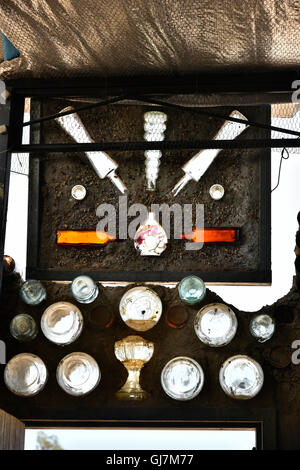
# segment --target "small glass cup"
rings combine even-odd
[[[71,291],[74,298],[80,303],[88,304],[93,302],[97,298],[99,291],[97,286],[93,279],[86,275],[82,275],[77,277],[72,281],[71,286]]]
[[[15,316],[12,320],[10,324],[10,332],[12,336],[16,339],[21,342],[26,342],[35,339],[38,333],[38,329],[35,321],[33,317],[27,314],[20,314]]]
[[[193,274],[182,279],[179,284],[178,289],[180,299],[184,302],[188,304],[195,304],[201,301],[205,296],[206,292],[206,288],[203,280]]]
[[[46,291],[44,287],[40,281],[36,280],[26,280],[21,286],[19,291],[21,299],[27,304],[30,305],[34,306],[35,305],[39,305],[42,301],[46,299]]]

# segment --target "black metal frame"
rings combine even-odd
[[[174,420],[170,421],[166,420],[136,421],[121,421],[115,422],[102,420],[102,421],[87,422],[75,421],[60,421],[56,422],[46,421],[30,421],[24,420],[25,429],[35,428],[42,429],[87,429],[137,429],[141,430],[145,429],[180,429],[184,430],[195,429],[203,430],[212,429],[254,429],[256,434],[256,441],[255,450],[263,450],[263,437],[264,421],[203,421],[195,420],[191,421],[187,420],[181,421]]]
[[[257,270],[245,272],[231,271],[222,272],[222,280],[220,272],[198,272],[176,271],[167,273],[162,272],[120,271],[84,271],[98,281],[125,281],[134,282],[138,281],[151,282],[176,282],[189,274],[196,274],[207,282],[242,283],[250,283],[269,284],[271,280],[271,255],[270,248],[271,238],[270,201],[271,201],[270,152],[265,150],[260,160],[260,215],[261,219],[259,241],[260,263]],[[28,247],[27,254],[27,278],[33,278],[45,280],[70,281],[79,274],[79,270],[59,270],[39,267],[39,257],[38,253],[39,239],[39,189],[40,179],[39,172],[40,164],[39,157],[34,151],[30,158],[29,191]],[[71,147],[74,151],[83,145],[88,149],[90,145],[113,148],[114,142],[106,144],[51,144],[46,147],[52,151],[67,151]],[[32,142],[27,148],[44,151],[46,146]],[[130,142],[117,143],[125,151],[132,147]],[[239,147],[242,140],[235,141],[223,141]],[[215,141],[207,141],[212,146],[216,146]],[[134,149],[145,142],[133,145]],[[189,148],[191,144],[187,141],[185,145]],[[145,143],[155,148],[153,143]],[[169,148],[169,141],[164,144]],[[21,145],[22,151],[27,146]]]
[[[110,410],[108,419],[105,412],[102,419],[87,419],[86,417],[81,420],[76,420],[63,417],[59,420],[53,419],[21,419],[27,428],[92,428],[96,429],[105,428],[161,428],[207,429],[220,428],[228,429],[247,428],[254,428],[256,431],[256,450],[266,449],[271,450],[276,449],[276,415],[272,409],[263,409],[254,413],[249,411],[245,414],[241,409],[210,409],[180,410],[179,408],[163,409],[138,409],[138,418],[132,416],[132,411],[121,408],[117,410]]]

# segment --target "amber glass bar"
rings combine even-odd
[[[232,243],[237,241],[238,239],[239,230],[236,228],[208,228],[200,229],[196,228],[189,234],[183,234],[182,237],[184,239],[190,240],[194,242],[215,243]]]
[[[92,246],[103,245],[115,240],[115,237],[112,236],[105,232],[99,231],[86,231],[64,230],[57,230],[57,245],[87,245]]]

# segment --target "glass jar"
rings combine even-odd
[[[201,301],[205,296],[206,292],[206,288],[203,280],[196,276],[191,275],[182,279],[179,284],[178,287],[179,296],[182,301],[191,304],[195,304]]]
[[[97,298],[99,291],[97,286],[93,279],[85,275],[76,277],[71,284],[71,291],[74,298],[80,303],[88,304],[93,302]]]
[[[195,317],[194,324],[195,333],[203,343],[213,347],[217,347],[224,346],[231,342],[236,333],[238,324],[236,316],[230,307],[221,303],[213,303],[207,305],[200,309]]]
[[[19,396],[27,397],[36,395],[43,389],[47,381],[48,375],[47,369],[41,358],[33,354],[27,353],[22,353],[13,357],[6,365],[4,372],[4,380],[7,387],[11,392]]]
[[[26,342],[35,339],[38,333],[38,329],[35,321],[33,317],[27,314],[20,314],[15,316],[12,320],[10,324],[10,332],[12,336],[16,339],[21,342]]]
[[[97,363],[94,358],[87,354],[82,352],[74,352],[64,357],[58,365],[56,375],[58,383],[63,390],[67,393],[74,396],[83,396],[95,389],[99,382],[101,377],[100,370]]]
[[[122,297],[119,305],[119,309],[122,320],[131,328],[137,331],[145,331],[150,329],[156,325],[160,318],[162,313],[162,303],[157,293],[148,287],[140,286],[128,290]]]
[[[161,373],[161,384],[166,394],[176,400],[184,401],[193,399],[199,394],[203,387],[204,383],[204,374],[201,366],[194,359],[187,357],[181,356],[174,358],[167,363]]]
[[[41,318],[41,328],[43,333],[50,341],[60,345],[66,345],[75,341],[81,333],[83,326],[83,317],[78,307],[68,302],[61,301],[50,305],[44,312]]]
[[[258,341],[262,343],[267,341],[273,336],[275,329],[275,323],[272,317],[266,314],[257,314],[251,319],[250,326],[250,331],[253,337],[255,337]]]
[[[260,364],[250,357],[243,355],[237,355],[232,357],[231,357],[224,362],[219,373],[219,379],[221,387],[226,394],[232,398],[237,399],[250,399],[256,396],[262,388],[264,380],[264,375]]]
[[[42,301],[46,299],[46,291],[44,287],[40,281],[36,280],[26,280],[21,286],[19,291],[21,299],[27,304],[32,306],[39,305]]]

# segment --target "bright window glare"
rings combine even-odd
[[[83,429],[26,429],[25,436],[25,450],[35,450],[40,448],[37,441],[39,433],[41,432],[39,442],[46,439],[50,445],[54,442],[60,446],[63,450],[111,450],[115,451],[122,450],[235,450],[252,450],[256,445],[256,433],[255,429],[240,429],[234,430],[220,429],[216,430],[198,429],[127,429],[95,429],[91,430]]]

